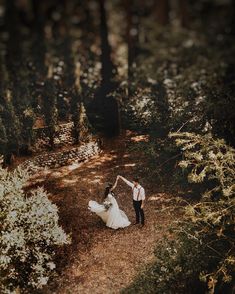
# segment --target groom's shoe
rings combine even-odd
[[[139,222],[136,222],[132,225],[139,225],[140,223]]]

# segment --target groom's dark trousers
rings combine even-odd
[[[145,218],[143,209],[141,208],[142,202],[142,200],[139,201],[133,200],[133,205],[135,210],[136,216],[136,223],[140,223],[141,221],[141,224],[144,224]]]

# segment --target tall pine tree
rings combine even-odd
[[[2,96],[0,103],[3,107],[3,112],[2,110],[1,117],[5,128],[7,140],[6,150],[4,160],[5,164],[9,164],[11,163],[11,159],[13,154],[17,155],[19,154],[19,150],[21,143],[21,132],[20,123],[18,118],[15,112],[14,105],[13,107],[11,92],[8,90],[4,98]]]
[[[4,156],[6,155],[7,145],[7,137],[6,130],[5,126],[1,117],[0,118],[0,156]]]
[[[34,123],[34,116],[31,104],[30,82],[29,75],[29,69],[27,66],[27,59],[30,53],[29,48],[30,48],[28,40],[29,35],[29,31],[25,29],[25,18],[22,18],[22,10],[16,5],[15,1],[9,0],[7,2],[5,20],[6,29],[9,35],[7,46],[6,63],[8,75],[7,87],[11,90],[11,95],[12,97],[11,102],[14,107],[14,111],[19,120],[20,126],[21,139],[20,143],[19,150],[27,153],[32,143],[32,131]]]
[[[74,135],[75,144],[79,143],[80,135],[80,123],[81,103],[81,93],[80,74],[80,63],[76,63],[76,67],[74,73],[74,85],[71,92],[71,117],[74,125],[73,130],[73,137]]]
[[[45,83],[45,88],[44,86],[45,91],[44,104],[44,108],[45,122],[48,128],[48,132],[50,143],[50,148],[53,149],[54,147],[54,140],[57,128],[58,122],[57,98],[57,94],[55,90],[55,87],[54,82],[52,78],[49,78]]]

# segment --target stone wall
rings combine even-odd
[[[49,152],[41,154],[29,160],[28,160],[21,164],[22,169],[23,168],[28,168],[30,172],[32,172],[40,170],[46,168],[50,169],[68,165],[73,163],[77,163],[85,161],[90,158],[100,153],[101,151],[99,144],[99,142],[95,141],[86,144],[84,144],[78,147],[74,147],[69,149],[64,150],[55,152]]]
[[[56,148],[74,144],[74,140],[72,134],[73,124],[74,123],[70,122],[68,123],[62,124],[58,126],[58,130],[56,131],[55,136],[54,143]],[[33,148],[35,152],[43,151],[44,150],[48,149],[49,145],[48,127],[44,127],[42,128],[34,129],[35,142]]]

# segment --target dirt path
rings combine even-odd
[[[47,190],[52,193],[51,198],[58,206],[61,224],[66,231],[72,235],[72,244],[61,251],[58,256],[58,268],[60,272],[59,277],[42,293],[118,293],[132,282],[140,269],[154,259],[153,249],[158,239],[159,240],[173,216],[161,213],[159,209],[162,203],[172,196],[160,193],[157,187],[150,186],[147,179],[143,179],[142,183],[147,193],[147,201],[145,210],[146,218],[146,226],[142,228],[131,226],[125,229],[116,230],[108,229],[97,216],[91,213],[87,208],[87,204],[90,199],[101,201],[103,194],[103,186],[107,181],[114,182],[116,175],[121,174],[129,179],[133,178],[134,173],[141,177],[144,175],[144,155],[127,151],[126,145],[130,136],[110,142],[105,142],[106,148],[102,154],[83,164],[56,169],[41,179]],[[131,189],[122,182],[116,190],[116,197],[120,206],[127,214],[132,222],[134,222],[134,211],[132,206]],[[156,231],[156,226],[162,228]]]

